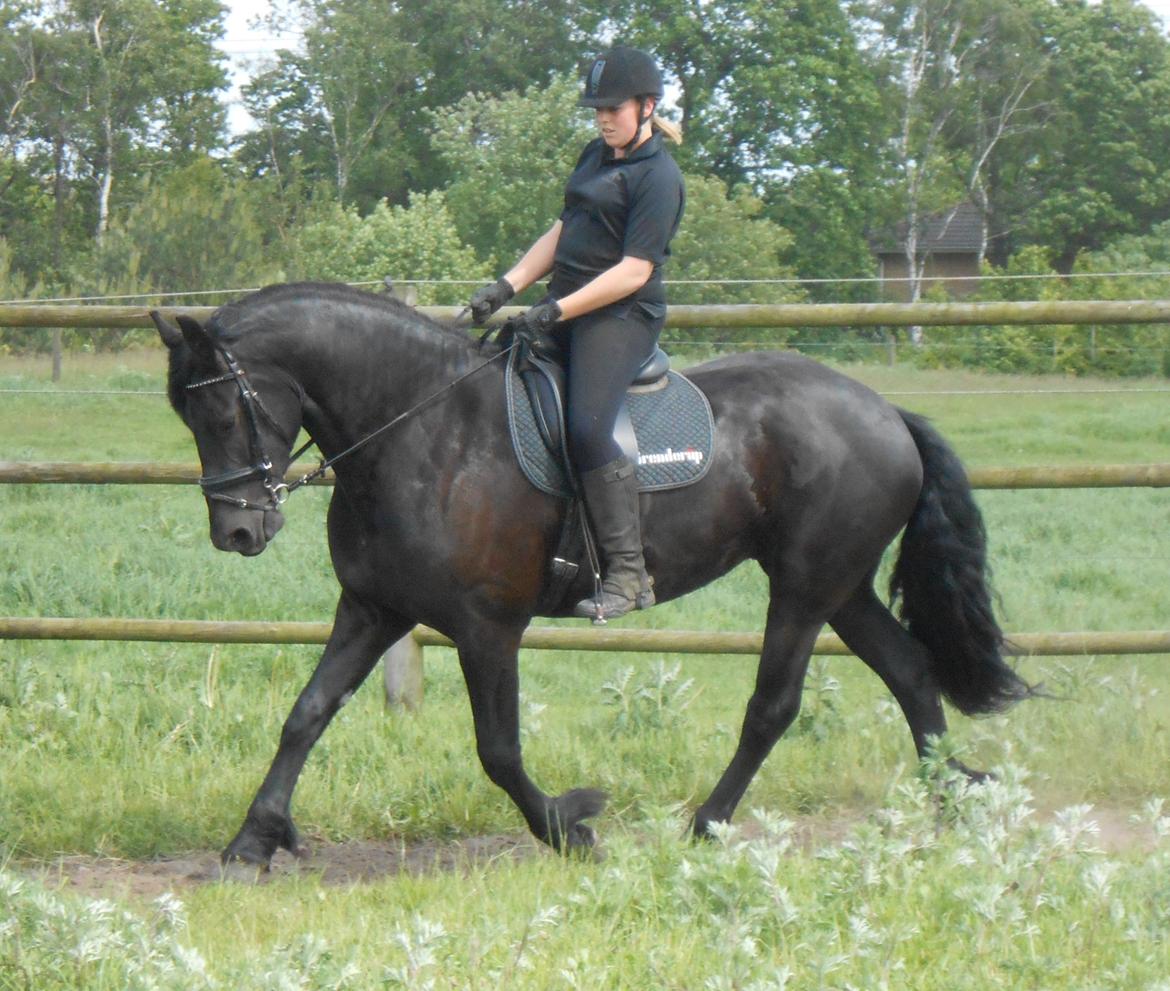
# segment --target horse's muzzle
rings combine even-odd
[[[238,553],[244,556],[255,556],[261,553],[284,525],[284,516],[279,510],[253,511],[232,511],[217,513],[213,510],[210,531],[211,542],[219,550]]]

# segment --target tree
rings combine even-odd
[[[366,211],[382,198],[405,203],[408,191],[440,188],[448,178],[427,141],[425,112],[451,103],[470,93],[495,94],[533,84],[546,84],[553,74],[573,67],[585,48],[584,36],[599,22],[598,4],[569,0],[434,0],[426,4],[387,4],[378,0],[290,0],[286,16],[303,29],[304,50],[279,52],[277,66],[245,88],[246,106],[262,126],[242,140],[238,155],[250,170],[281,173],[298,167],[311,183],[327,178],[340,198]]]
[[[987,189],[988,166],[1004,137],[1039,124],[1039,108],[1028,96],[1044,73],[1045,61],[1035,31],[1014,0],[878,0],[867,9],[875,29],[874,57],[887,105],[896,115],[889,147],[892,161],[892,200],[906,257],[910,302],[920,299],[927,256],[919,242],[929,222],[967,198],[979,206],[983,229],[981,259],[986,250],[991,204]],[[911,338],[918,340],[921,332],[912,327]]]
[[[687,205],[683,222],[674,241],[666,273],[667,279],[679,283],[669,291],[671,301],[677,303],[789,302],[804,298],[798,286],[783,283],[768,285],[759,283],[793,278],[795,273],[783,261],[791,246],[792,235],[767,217],[764,202],[745,185],[730,191],[719,178],[690,175],[686,177]]]
[[[788,257],[801,273],[810,277],[868,275],[872,267],[865,234],[879,190],[883,112],[872,76],[861,55],[857,33],[846,5],[834,0],[709,0],[641,0],[620,5],[616,15],[625,36],[656,53],[677,85],[685,143],[678,157],[688,172],[713,172],[733,188],[746,183],[768,203],[768,214],[794,235]]]
[[[73,283],[88,286],[94,293],[173,293],[199,289],[223,289],[229,297],[242,290],[285,278],[285,258],[269,248],[271,232],[265,226],[262,203],[270,193],[263,185],[228,176],[218,162],[204,158],[145,181],[137,203],[113,223],[101,245],[81,262]]]
[[[469,94],[452,106],[431,113],[429,133],[435,156],[451,179],[445,195],[462,240],[475,249],[478,256],[500,268],[507,266],[559,217],[563,204],[564,185],[584,144],[596,134],[584,112],[574,112],[578,85],[574,76],[563,75],[546,87],[530,86],[524,92],[499,95]],[[539,142],[531,140],[534,133],[542,136]]]
[[[1079,0],[1060,0],[1047,6],[1043,26],[1052,47],[1049,87],[1054,116],[1042,139],[1017,150],[1019,165],[1012,176],[1013,211],[1024,218],[1020,239],[1048,246],[1058,271],[1070,271],[1079,252],[1098,249],[1121,235],[1146,233],[1156,224],[1170,218],[1170,176],[1165,153],[1170,144],[1170,43],[1150,10],[1135,0],[1104,0],[1098,5]]]
[[[51,30],[72,46],[54,86],[70,117],[70,136],[81,167],[97,188],[95,234],[100,242],[109,226],[114,182],[124,169],[132,175],[144,151],[196,153],[210,150],[221,143],[225,111],[212,94],[226,85],[221,56],[212,43],[222,32],[223,9],[217,0],[180,0],[165,6],[146,0],[62,0],[50,21]]]
[[[223,11],[217,0],[176,0],[165,5],[149,0],[6,0],[0,3],[0,127],[0,222],[21,270],[31,278],[59,284],[71,262],[107,233],[121,205],[133,202],[137,181],[154,165],[179,166],[223,145],[224,112],[216,93],[225,83],[221,56],[212,43],[222,32]]]

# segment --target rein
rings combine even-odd
[[[322,476],[335,464],[368,444],[381,435],[440,399],[462,382],[508,354],[510,349],[506,349],[459,376],[432,394],[332,457],[322,460],[317,468],[288,485],[274,470],[272,460],[267,454],[260,434],[257,413],[261,413],[280,432],[284,432],[248,380],[245,371],[227,348],[217,343],[216,347],[228,365],[228,372],[222,375],[186,385],[188,391],[233,381],[237,386],[248,421],[250,453],[255,460],[252,466],[229,470],[213,476],[200,476],[199,483],[206,498],[231,504],[239,508],[264,512],[276,510],[285,503],[292,492]],[[256,477],[261,477],[271,500],[266,504],[255,503],[243,498],[226,495],[219,490]],[[293,463],[316,443],[312,437],[290,456],[289,465]],[[304,391],[294,382],[302,396]]]
[[[438,400],[462,382],[490,365],[508,353],[506,349],[472,369],[464,373],[393,419],[360,439],[350,446],[332,457],[321,461],[317,468],[286,486],[289,494],[297,489],[324,475],[334,464],[363,447],[379,436]],[[290,464],[314,443],[311,439],[290,459]]]

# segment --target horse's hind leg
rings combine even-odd
[[[385,650],[409,631],[413,623],[364,605],[343,592],[336,614],[333,630],[316,670],[299,696],[284,725],[277,754],[248,811],[243,826],[222,854],[223,863],[238,861],[266,867],[279,846],[298,854],[299,839],[290,814],[292,792],[311,749],[334,715],[362,683]]]
[[[470,699],[480,760],[488,778],[508,794],[521,812],[534,836],[558,850],[589,849],[595,842],[593,830],[583,821],[599,814],[605,803],[605,793],[589,789],[576,789],[554,798],[545,794],[530,779],[523,766],[520,743],[518,651],[522,629],[485,624],[459,638],[459,656]]]
[[[931,658],[927,648],[900,625],[866,581],[828,621],[846,645],[879,676],[894,696],[908,723],[919,758],[926,757],[931,739],[946,734],[947,724],[939,688],[931,669]],[[976,780],[985,777],[984,773],[971,770],[957,761],[951,761],[952,766]]]
[[[816,638],[823,624],[797,613],[792,606],[781,602],[774,589],[766,626],[762,653],[754,692],[748,704],[738,745],[732,760],[711,794],[696,812],[693,829],[696,836],[706,836],[711,822],[728,822],[753,777],[776,742],[799,713],[803,683]]]

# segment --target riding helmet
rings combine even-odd
[[[632,97],[653,96],[661,100],[664,93],[663,79],[655,60],[648,53],[630,47],[618,46],[593,60],[584,77],[584,89],[579,102],[580,107],[602,107],[615,106]]]

